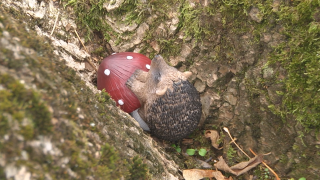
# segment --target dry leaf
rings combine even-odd
[[[66,28],[66,31],[69,31],[71,28],[72,27],[70,23],[68,23],[65,28]]]
[[[216,172],[212,172],[213,177],[218,180],[224,180],[229,178],[224,177],[222,173],[219,171],[214,171]]]
[[[193,169],[189,169],[187,170],[183,170],[183,176],[185,179],[186,180],[197,180],[201,179],[205,177],[210,177],[212,176],[212,172],[216,170],[209,170]]]
[[[228,166],[224,160],[222,156],[218,157],[219,161],[213,165],[217,168],[217,169],[234,174],[234,175],[238,176],[246,172],[260,164],[262,161],[262,155],[258,155],[253,158],[252,158],[248,161],[239,163],[231,167]]]
[[[186,180],[198,180],[207,177],[211,178],[212,177],[216,178],[218,180],[225,180],[229,178],[225,178],[220,171],[213,170],[209,170],[193,169],[189,169],[187,170],[183,170],[183,176],[185,179]]]
[[[220,137],[218,132],[215,130],[206,130],[205,132],[205,136],[206,138],[210,138],[212,146],[217,149],[219,150],[223,148],[224,147],[219,148],[219,146],[218,142]]]

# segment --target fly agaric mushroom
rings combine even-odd
[[[147,72],[150,68],[151,60],[142,54],[130,52],[122,52],[120,53],[115,53],[105,58],[101,63],[99,67],[97,79],[97,85],[99,90],[105,89],[116,102],[119,107],[125,112],[130,113],[135,110],[139,108],[141,105],[138,99],[135,95],[125,84],[126,82],[137,69],[140,69]]]

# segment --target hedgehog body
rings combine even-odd
[[[195,130],[199,122],[201,115],[201,107],[200,98],[198,93],[194,87],[187,81],[179,81],[173,83],[173,90],[169,90],[162,96],[156,99],[153,103],[149,105],[146,120],[152,134],[161,139],[175,141],[183,138]]]
[[[176,69],[166,64],[161,56],[159,54],[152,60],[150,72],[146,72],[138,70],[129,78],[126,84],[138,98],[142,106],[138,111],[138,113],[148,126],[151,132],[151,134],[161,139],[172,141],[180,140],[192,132],[197,128],[202,113],[199,93],[197,91],[187,79],[192,74],[188,72],[181,73]]]

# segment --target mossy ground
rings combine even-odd
[[[41,134],[44,135],[52,133],[52,128],[51,119],[52,115],[49,111],[47,107],[42,101],[41,96],[36,92],[32,90],[28,90],[20,83],[12,77],[6,74],[0,76],[0,83],[3,89],[0,94],[1,103],[0,104],[0,110],[1,114],[0,118],[1,124],[2,129],[7,129],[14,124],[11,120],[16,120],[19,124],[23,124],[23,121],[25,121],[24,125],[22,125],[19,133],[27,139],[32,139]],[[1,135],[5,135],[7,133],[5,131],[1,131]]]
[[[320,60],[319,51],[320,45],[318,40],[320,36],[320,28],[319,24],[320,10],[320,3],[317,1],[306,1],[302,2],[295,2],[290,6],[283,7],[278,14],[278,21],[284,23],[284,28],[283,33],[286,37],[286,41],[277,47],[274,56],[270,58],[271,62],[280,62],[287,71],[287,78],[281,82],[285,84],[286,92],[280,92],[284,100],[280,111],[283,111],[284,116],[287,117],[294,114],[296,120],[300,122],[306,129],[320,129],[320,92],[320,79],[319,70],[320,66],[319,61]]]
[[[124,152],[118,151],[119,146],[112,146],[108,143],[114,143],[116,139],[105,142],[106,138],[101,132],[101,127],[92,127],[92,123],[104,122],[107,124],[119,118],[114,104],[106,92],[99,95],[94,95],[81,79],[77,76],[75,71],[67,67],[64,62],[54,55],[48,39],[37,36],[33,30],[25,31],[27,25],[22,22],[12,19],[15,15],[0,6],[0,38],[6,47],[15,44],[18,50],[0,46],[0,152],[5,165],[12,164],[19,169],[24,166],[31,173],[33,178],[42,179],[49,177],[53,179],[80,179],[90,176],[96,179],[119,179],[123,176],[127,179],[149,179],[149,171],[142,159],[137,156],[133,159],[123,157]],[[0,165],[0,179],[6,179],[5,167]],[[97,134],[100,141],[91,137],[87,137],[89,133]],[[89,146],[90,142],[97,145],[102,143],[101,147]],[[137,171],[141,174],[131,174]],[[98,152],[100,158],[95,157]],[[45,150],[45,146],[50,148]]]

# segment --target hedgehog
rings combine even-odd
[[[152,59],[150,71],[147,72],[137,69],[127,81],[126,85],[137,97],[140,102],[141,106],[138,110],[132,113],[134,118],[138,121],[144,121],[146,125],[142,128],[149,131],[154,136],[160,139],[171,141],[177,141],[184,138],[194,131],[197,127],[201,117],[202,109],[199,94],[195,88],[187,79],[193,74],[189,71],[183,72],[178,71],[177,69],[168,65],[161,55],[157,55]]]

